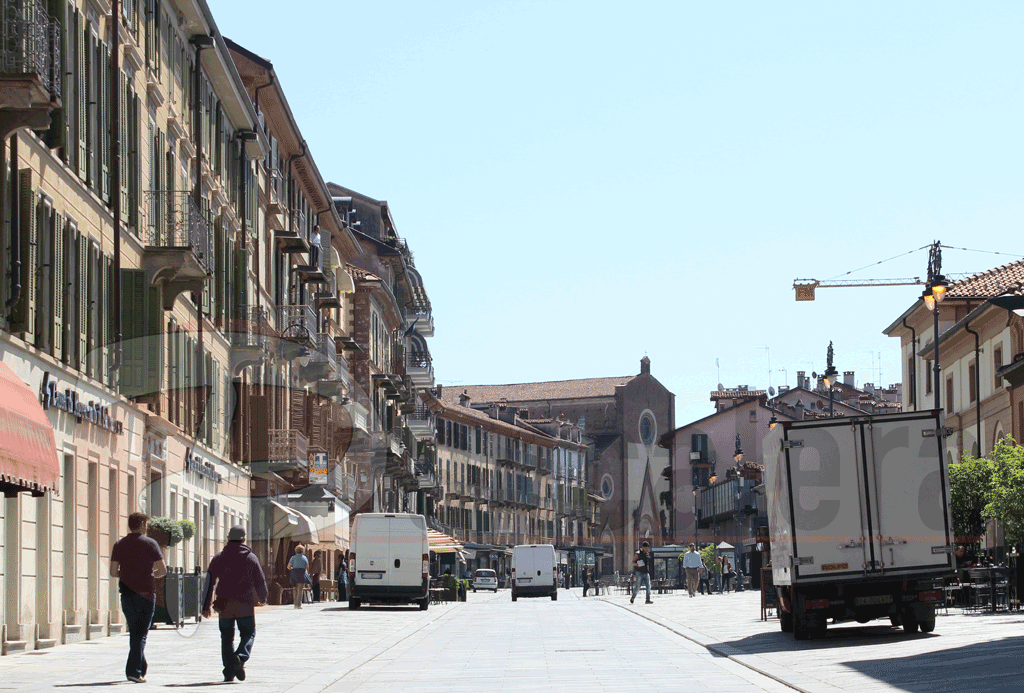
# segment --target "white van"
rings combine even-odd
[[[427,610],[429,602],[429,552],[426,521],[423,515],[404,513],[363,513],[355,516],[352,528],[349,564],[349,609],[358,609],[362,603],[418,603],[421,610]]]
[[[550,544],[540,545],[518,545],[513,548],[511,575],[511,600],[516,601],[519,596],[530,597],[550,596],[552,600],[557,600],[557,577],[556,556],[554,546]]]

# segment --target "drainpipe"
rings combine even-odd
[[[109,177],[108,188],[111,192],[114,234],[114,275],[113,302],[115,333],[113,348],[113,362],[110,368],[116,373],[121,366],[122,352],[123,326],[121,300],[121,236],[122,216],[120,186],[121,168],[120,115],[119,62],[120,41],[118,24],[120,20],[120,0],[112,0],[112,14],[114,26],[112,33],[112,47],[109,68],[110,100],[112,113],[109,119],[109,130],[111,165],[108,172]]]
[[[259,114],[259,101],[260,91],[265,88],[272,86],[275,83],[276,73],[270,72],[268,82],[255,88],[254,93],[254,103],[255,111]]]
[[[902,321],[903,326],[912,332],[912,356],[910,368],[909,378],[911,386],[911,398],[915,411],[919,409],[919,405],[917,399],[916,376],[917,340],[916,330],[908,324],[905,316]]]
[[[981,404],[980,381],[980,334],[970,328],[970,323],[968,319],[964,326],[965,331],[973,335],[975,342],[975,390],[976,420],[976,438],[978,445],[978,452],[979,458],[983,453],[983,448],[981,436]]]
[[[11,256],[12,260],[11,273],[11,296],[6,303],[5,309],[9,310],[19,302],[21,295],[21,273],[20,202],[18,180],[18,136],[16,132],[9,137],[11,142],[10,149],[11,153],[10,168],[10,196],[12,249]]]

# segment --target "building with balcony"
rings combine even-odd
[[[674,396],[650,373],[650,359],[643,357],[638,374],[629,376],[501,385],[479,385],[462,388],[475,406],[502,405],[526,412],[525,419],[564,419],[576,425],[591,442],[592,452],[583,475],[577,482],[577,502],[565,505],[562,515],[570,521],[594,519],[593,544],[603,552],[598,567],[600,574],[629,573],[633,553],[641,540],[648,539],[654,546],[672,542],[672,512],[669,478],[661,473],[670,466],[670,451],[657,446],[659,431],[672,430],[674,423]]]

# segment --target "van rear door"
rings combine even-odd
[[[390,576],[389,585],[410,587],[420,585],[422,581],[423,554],[427,551],[424,547],[424,538],[426,534],[426,526],[423,516],[408,514],[400,514],[389,518],[390,526],[390,539],[387,569]]]
[[[383,587],[391,585],[391,575],[389,571],[390,545],[389,518],[376,514],[358,516],[359,525],[355,529],[358,550],[356,554],[356,581],[370,587]]]

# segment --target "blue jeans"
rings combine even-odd
[[[152,623],[155,610],[155,602],[146,596],[141,595],[126,589],[121,592],[121,604],[129,633],[129,652],[126,667],[126,676],[133,677],[144,677],[147,671],[147,662],[144,655],[144,649],[148,633]]]
[[[642,585],[646,587],[646,600],[651,601],[651,590],[650,575],[647,573],[639,573],[635,573],[635,582],[631,600],[637,596]]]
[[[250,658],[251,650],[255,637],[256,625],[254,616],[230,618],[219,618],[219,625],[221,636],[221,650],[224,676],[235,677],[235,660],[236,656],[243,664]],[[239,644],[237,648],[233,647],[235,623],[237,622],[239,634]]]

